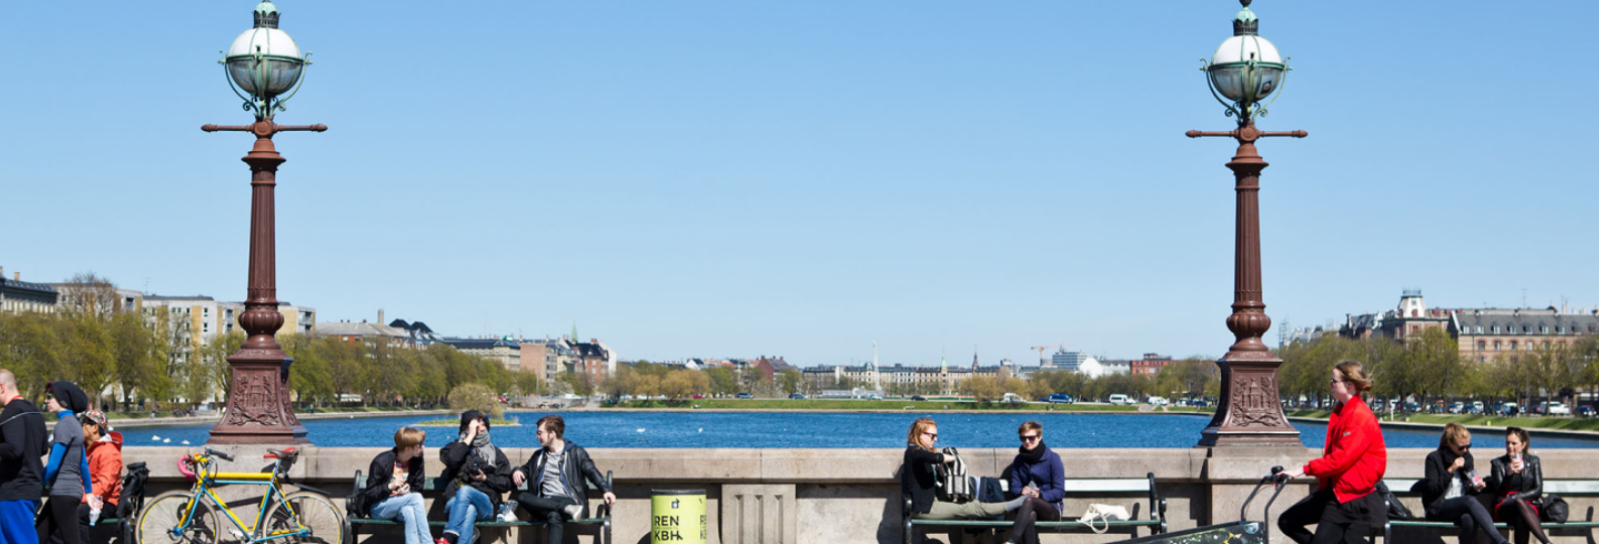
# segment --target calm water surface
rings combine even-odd
[[[1045,442],[1054,448],[1186,448],[1194,446],[1210,417],[1185,415],[1077,414],[1034,413],[1030,414],[991,413],[977,414],[637,412],[558,412],[567,420],[567,438],[588,448],[902,448],[908,426],[917,417],[928,415],[939,422],[940,445],[971,448],[1006,448],[1018,446],[1015,429],[1030,418],[1045,425]],[[325,447],[391,447],[394,430],[401,426],[439,418],[420,416],[304,421],[313,444]],[[203,445],[212,424],[208,424],[130,429],[124,433],[127,445]],[[519,427],[494,427],[491,432],[496,444],[503,447],[537,447],[533,422],[548,412],[514,412],[506,415],[525,424]],[[1439,431],[1404,431],[1388,429],[1383,434],[1390,448],[1432,448],[1437,446]],[[1599,439],[1534,437],[1535,448],[1599,448]],[[1295,423],[1306,446],[1319,448],[1324,444],[1326,425]],[[456,437],[456,427],[428,427],[427,446],[440,448]],[[1494,451],[1503,447],[1502,435],[1483,433],[1473,437],[1475,447]]]

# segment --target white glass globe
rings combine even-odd
[[[1217,92],[1228,99],[1245,104],[1254,103],[1268,96],[1278,88],[1285,68],[1281,56],[1273,44],[1264,38],[1252,35],[1234,35],[1224,41],[1213,56],[1209,70],[1211,81]]]
[[[304,58],[292,38],[286,33],[276,28],[257,27],[244,31],[234,40],[227,53],[226,62],[229,73],[235,84],[251,95],[267,97],[277,96],[291,89],[300,77],[304,64]]]

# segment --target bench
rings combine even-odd
[[[565,525],[574,526],[596,525],[600,527],[600,544],[612,544],[612,516],[611,507],[603,503],[591,512],[599,516],[568,521]],[[345,517],[345,534],[349,536],[346,544],[357,544],[361,526],[398,526],[402,524],[399,520]],[[521,520],[509,522],[498,520],[497,516],[485,521],[478,521],[473,525],[480,531],[486,528],[535,527],[547,525],[542,521],[533,521]],[[424,478],[423,496],[433,498],[436,506],[429,511],[441,509],[444,503],[440,497],[444,487],[439,485],[438,478]],[[360,492],[366,484],[361,470],[356,470],[352,494]],[[433,527],[444,527],[448,521],[435,520],[430,514],[429,525]],[[529,480],[522,483],[513,493],[528,491]],[[607,485],[612,483],[611,471],[607,471],[605,478]],[[592,483],[588,483],[588,488],[592,491],[599,491]]]
[[[1543,493],[1558,495],[1562,497],[1599,496],[1599,480],[1558,480],[1544,479]],[[1599,521],[1594,520],[1594,508],[1587,508],[1586,520],[1574,520],[1578,514],[1574,510],[1566,523],[1543,523],[1543,528],[1552,535],[1559,533],[1589,534],[1595,528],[1599,528]],[[1411,520],[1390,520],[1382,530],[1380,535],[1384,542],[1391,542],[1392,529],[1398,527],[1423,528],[1437,530],[1443,532],[1455,532],[1456,526],[1453,522],[1413,519]],[[1413,479],[1385,479],[1384,483],[1395,496],[1420,496],[1408,490],[1419,480]],[[1496,523],[1495,526],[1502,531],[1509,529],[1506,523]],[[1420,515],[1420,510],[1413,511]]]
[[[112,540],[107,533],[111,531],[120,544],[133,544],[135,541],[133,521],[142,509],[145,496],[145,486],[149,472],[145,462],[136,462],[127,465],[126,472],[122,478],[120,494],[115,511],[104,511],[96,524],[90,527],[91,542],[86,544],[103,544]]]
[[[1148,519],[1139,520],[1139,505],[1135,502],[1129,510],[1130,519],[1117,521],[1096,521],[1092,528],[1076,520],[1063,516],[1060,521],[1040,521],[1035,524],[1040,532],[1092,532],[1096,530],[1119,533],[1126,532],[1136,538],[1139,527],[1149,527],[1152,535],[1167,532],[1166,500],[1159,496],[1153,473],[1148,473],[1146,478],[1092,478],[1066,479],[1063,485],[1068,497],[1074,494],[1111,495],[1147,495],[1149,502]],[[1006,530],[1015,523],[1010,520],[931,520],[911,517],[911,501],[907,496],[902,509],[905,544],[914,544],[915,528],[920,527],[926,532],[942,532],[950,535],[952,540],[958,540],[966,530]]]

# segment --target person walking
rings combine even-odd
[[[1506,455],[1491,460],[1491,480],[1497,499],[1494,509],[1495,518],[1506,523],[1512,530],[1517,544],[1528,544],[1529,536],[1536,537],[1541,544],[1549,544],[1550,540],[1544,532],[1540,519],[1543,480],[1539,458],[1530,452],[1530,436],[1526,430],[1518,427],[1508,427],[1506,431],[1505,444]]]
[[[445,468],[440,478],[448,481],[443,496],[448,498],[445,508],[449,519],[439,544],[471,544],[475,535],[475,522],[492,519],[504,493],[514,487],[510,479],[510,462],[502,451],[493,445],[490,439],[490,426],[486,414],[476,410],[470,410],[462,414],[458,440],[441,449],[440,458]]]
[[[936,448],[938,429],[936,423],[931,418],[920,418],[914,421],[908,432],[906,450],[901,471],[902,496],[911,500],[912,516],[921,519],[957,519],[994,518],[1016,510],[1022,506],[1028,497],[1024,495],[1006,502],[986,502],[972,501],[961,503],[938,500],[935,493],[939,486],[937,470],[938,465],[956,463],[959,457],[939,452]],[[1014,527],[1008,540],[1014,543],[1019,535]]]
[[[524,481],[529,481],[529,490],[517,496],[516,501],[537,520],[545,521],[547,530],[547,543],[558,544],[562,542],[565,521],[586,517],[588,501],[586,481],[602,491],[602,499],[607,506],[614,505],[616,498],[609,484],[598,470],[584,448],[564,439],[564,419],[558,415],[548,415],[538,419],[536,435],[541,445],[523,466],[512,472],[512,482],[519,487]]]
[[[1372,527],[1386,525],[1386,508],[1382,497],[1375,493],[1375,485],[1381,481],[1386,469],[1386,448],[1378,421],[1360,394],[1371,390],[1372,383],[1359,362],[1347,360],[1337,364],[1331,373],[1330,392],[1336,403],[1329,422],[1323,457],[1311,461],[1290,477],[1312,476],[1318,479],[1318,490],[1279,515],[1278,525],[1285,535],[1299,544],[1332,544],[1365,539]],[[1311,524],[1317,524],[1314,534],[1305,527]]]
[[[38,544],[38,535],[34,527],[35,514],[39,507],[39,497],[43,496],[44,468],[41,459],[47,450],[47,429],[43,415],[35,405],[22,397],[14,373],[0,368],[0,402],[5,406],[0,412],[0,544]]]
[[[1042,425],[1035,421],[1026,421],[1017,430],[1021,444],[1019,453],[1004,472],[1009,483],[1009,490],[1025,500],[1016,513],[1016,522],[1013,527],[1011,544],[1039,544],[1036,521],[1058,521],[1061,517],[1062,501],[1065,495],[1063,463],[1059,455],[1044,444]]]
[[[427,517],[427,510],[421,492],[425,483],[424,452],[425,431],[410,427],[402,427],[393,435],[394,447],[375,456],[369,467],[366,485],[360,493],[360,514],[379,519],[399,520],[404,528],[405,544],[432,544]]]
[[[121,433],[112,432],[104,411],[90,410],[81,415],[80,419],[87,451],[88,468],[92,484],[90,492],[84,496],[77,508],[77,518],[79,526],[80,540],[83,544],[98,544],[91,539],[91,526],[101,519],[116,517],[106,514],[107,509],[114,512],[120,502],[122,461],[121,451],[122,443]],[[51,539],[51,543],[64,544],[64,540],[57,537]]]
[[[81,424],[75,414],[87,411],[89,404],[88,396],[76,385],[65,381],[55,381],[46,385],[46,408],[59,417],[53,432],[49,459],[44,470],[44,479],[49,497],[37,524],[37,535],[40,542],[58,539],[66,544],[82,544],[78,512],[78,507],[92,490],[92,481],[88,463],[85,436]]]
[[[1453,522],[1460,528],[1459,537],[1461,544],[1476,542],[1479,529],[1495,544],[1507,544],[1508,540],[1496,530],[1493,519],[1477,494],[1486,487],[1484,480],[1476,474],[1471,448],[1471,436],[1468,430],[1458,423],[1451,422],[1445,425],[1438,449],[1428,454],[1425,461],[1422,497],[1426,520]]]

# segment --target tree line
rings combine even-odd
[[[1382,398],[1413,398],[1420,403],[1451,399],[1516,400],[1525,405],[1536,398],[1565,399],[1569,406],[1571,396],[1583,389],[1599,392],[1599,336],[1582,336],[1571,346],[1556,341],[1530,350],[1508,353],[1480,362],[1460,353],[1458,341],[1442,329],[1429,328],[1403,342],[1377,335],[1363,340],[1330,335],[1278,348],[1277,353],[1284,362],[1279,371],[1279,389],[1290,400],[1304,399],[1320,404],[1326,404],[1327,384],[1333,366],[1344,360],[1360,360],[1374,381],[1373,395]]]

